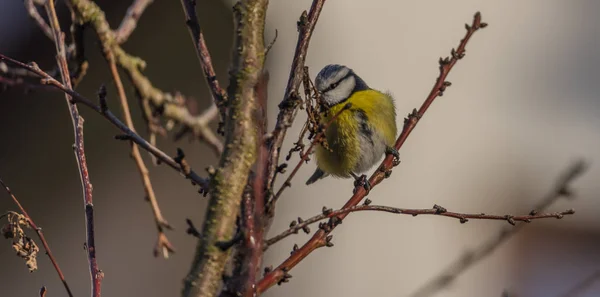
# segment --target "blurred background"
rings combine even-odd
[[[597,90],[600,46],[600,1],[401,1],[395,0],[349,1],[326,1],[306,60],[313,78],[326,63],[348,64],[373,88],[391,91],[397,100],[398,124],[404,115],[421,104],[438,74],[438,57],[447,55],[464,35],[464,24],[479,10],[489,27],[475,35],[468,46],[466,58],[459,62],[448,78],[454,85],[434,103],[400,153],[402,164],[370,196],[374,203],[407,208],[428,208],[437,203],[453,211],[504,214],[527,214],[552,188],[560,174],[575,160],[582,158],[590,164],[589,170],[572,184],[576,200],[559,199],[547,211],[577,210],[573,217],[534,221],[440,290],[430,290],[432,281],[464,255],[497,238],[507,222],[471,221],[462,226],[457,220],[427,216],[412,217],[378,213],[353,213],[334,233],[334,248],[317,250],[291,272],[291,282],[270,289],[265,296],[500,296],[504,290],[521,297],[561,297],[588,278],[590,284],[576,297],[600,296],[600,167],[600,101]],[[168,260],[152,257],[156,234],[149,206],[143,199],[143,189],[127,143],[112,139],[118,132],[105,120],[82,106],[85,123],[85,143],[94,192],[98,262],[105,275],[102,289],[105,296],[178,296],[197,241],[186,233],[185,217],[201,224],[206,201],[189,183],[164,165],[149,170],[163,214],[177,230],[166,233],[178,251]],[[77,168],[71,148],[73,140],[71,123],[61,92],[12,88],[0,93],[0,175],[44,232],[76,297],[89,293],[87,260],[83,245],[85,238],[84,214]],[[160,90],[193,96],[201,107],[208,107],[210,99],[178,1],[157,0],[147,9],[124,49],[149,63],[144,72]],[[279,36],[268,57],[271,127],[284,91],[297,38],[296,21],[303,10],[310,8],[311,0],[271,1],[265,42]],[[313,163],[303,166],[292,187],[281,199],[270,235],[283,231],[298,216],[306,218],[319,213],[323,205],[337,209],[351,196],[352,181],[329,179],[308,187],[302,185],[315,168]],[[23,61],[35,61],[44,69],[54,68],[55,48],[30,19],[21,1],[0,1],[0,52]],[[49,287],[51,297],[65,294],[47,256],[39,255],[39,271],[29,274],[23,260],[15,256],[7,239],[0,243],[0,284],[4,296],[35,296],[42,285]],[[198,1],[198,13],[218,76],[225,85],[232,37],[231,1]],[[101,83],[108,84],[109,104],[119,114],[116,91],[91,29],[85,35],[86,54],[91,67],[77,91],[92,99]],[[174,155],[176,147],[183,147],[192,166],[200,171],[217,160],[203,143],[159,138],[159,147]],[[288,256],[294,243],[303,244],[309,235],[298,234],[269,249],[264,264],[277,265]],[[112,29],[118,26],[127,9],[129,1],[96,1],[105,10]],[[125,79],[138,131],[146,133],[133,90]],[[282,151],[288,151],[305,118],[301,112]],[[64,30],[68,30],[69,12],[62,0],[57,4]],[[0,190],[0,212],[16,209],[9,197]]]

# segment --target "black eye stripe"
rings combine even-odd
[[[337,81],[331,84],[324,90],[323,89],[323,93],[325,93],[335,88],[344,80],[348,78],[353,75],[352,71],[349,71],[346,75]]]

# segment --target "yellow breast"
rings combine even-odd
[[[357,117],[357,113],[364,113],[368,119],[369,128],[380,136],[388,146],[393,146],[397,132],[395,120],[395,108],[393,100],[390,95],[371,89],[353,93],[350,98],[343,102],[331,107],[327,113],[323,116],[323,122],[326,123],[343,108],[347,103],[351,103],[351,108],[342,112],[326,130],[326,138],[331,150],[331,152],[320,145],[316,148],[317,165],[324,171],[334,176],[343,177],[349,177],[362,155],[359,138],[360,128],[360,123]]]

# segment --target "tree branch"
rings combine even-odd
[[[148,170],[143,160],[138,147],[135,143],[131,142],[131,156],[134,160],[137,166],[141,176],[146,196],[146,198],[150,204],[154,217],[154,219],[158,233],[157,242],[154,249],[154,253],[155,257],[161,255],[165,258],[169,258],[169,253],[173,253],[174,249],[164,233],[164,229],[172,229],[167,220],[163,217],[150,179]],[[105,57],[109,64],[110,70],[116,85],[120,100],[121,105],[127,126],[132,131],[136,131],[135,130],[128,102],[124,89],[112,52],[106,52]]]
[[[103,273],[99,270],[96,258],[96,252],[94,232],[94,215],[92,191],[92,185],[90,181],[86,159],[84,145],[83,124],[84,120],[80,115],[77,106],[72,100],[71,96],[65,95],[70,113],[72,122],[74,129],[75,143],[73,147],[79,170],[83,193],[85,212],[87,234],[86,239],[89,267],[92,285],[92,297],[100,297],[101,293],[101,281],[103,277]],[[57,54],[57,61],[63,82],[66,89],[72,91],[70,75],[66,58],[66,53],[64,41],[64,33],[60,31],[60,27],[54,6],[54,0],[48,0],[45,5],[46,10],[52,28]]]
[[[174,159],[159,149],[152,145],[140,136],[130,129],[115,116],[108,108],[106,104],[106,91],[102,87],[98,95],[101,105],[96,105],[86,98],[71,89],[69,89],[61,83],[43,71],[34,63],[28,65],[0,54],[0,60],[5,60],[31,72],[36,74],[42,78],[42,84],[48,85],[58,89],[69,95],[72,103],[80,103],[90,108],[98,113],[125,134],[119,138],[125,138],[134,142],[152,154],[159,160],[182,174],[194,184],[201,186],[200,193],[207,193],[208,189],[208,180],[201,177],[188,166],[183,166]]]
[[[258,108],[258,100],[255,88],[263,71],[264,55],[264,27],[268,0],[243,0],[234,6],[234,16],[236,27],[236,32],[228,92],[228,113],[225,126],[226,149],[221,158],[219,166],[211,180],[211,197],[208,207],[202,234],[203,238],[199,240],[192,266],[185,280],[182,296],[193,296],[212,297],[217,295],[221,285],[221,277],[231,250],[224,250],[216,246],[218,242],[226,242],[232,239],[236,225],[236,219],[240,212],[241,197],[247,184],[250,169],[257,157],[257,148],[258,140],[256,119],[253,115]]]
[[[221,87],[217,79],[215,71],[212,64],[212,60],[201,29],[196,12],[196,0],[181,0],[182,5],[186,18],[186,25],[187,25],[195,47],[197,55],[200,61],[201,66],[205,75],[206,81],[212,94],[213,99],[220,112],[222,121],[224,121],[226,114],[226,110],[227,96],[225,92]]]
[[[481,22],[481,16],[478,11],[474,17],[472,25],[466,25],[467,32],[456,50],[452,49],[451,56],[444,59],[440,58],[440,73],[433,87],[428,96],[418,111],[415,109],[408,117],[405,121],[402,131],[395,144],[395,149],[399,151],[410,134],[416,126],[418,122],[423,116],[435,98],[442,95],[444,90],[451,84],[445,79],[458,60],[464,57],[466,44],[474,33],[478,30],[487,26],[487,24]],[[336,217],[335,221],[328,224],[330,228],[319,229],[312,237],[312,238],[275,269],[264,276],[257,286],[257,294],[260,294],[272,286],[286,279],[289,271],[312,252],[316,249],[327,245],[331,238],[330,234],[333,230],[349,213],[345,213]],[[370,177],[369,182],[373,188],[385,178],[390,176],[392,168],[399,164],[399,160],[395,160],[394,156],[388,155],[383,161],[376,172]],[[344,209],[356,206],[366,197],[367,193],[364,188],[359,187],[352,196],[342,208]]]
[[[437,292],[451,284],[457,277],[466,271],[471,267],[493,253],[497,249],[525,226],[525,224],[518,224],[514,227],[506,227],[502,228],[498,235],[471,251],[467,252],[444,269],[438,274],[410,295],[412,297],[423,297],[432,296]],[[572,183],[586,171],[587,165],[582,161],[577,161],[570,165],[559,177],[551,191],[537,203],[533,206],[535,210],[544,211],[562,197],[569,198],[574,196],[570,188]]]
[[[362,211],[378,211],[399,214],[411,215],[415,217],[418,215],[434,215],[448,217],[457,219],[462,223],[466,223],[469,219],[486,220],[498,220],[505,221],[514,226],[518,222],[523,222],[530,223],[532,220],[550,218],[562,219],[566,215],[571,215],[576,212],[572,209],[560,212],[550,213],[538,213],[533,209],[529,215],[490,215],[482,213],[474,214],[451,212],[440,206],[436,205],[432,208],[426,209],[407,209],[388,206],[370,205],[358,205],[333,211],[324,207],[323,213],[297,223],[294,220],[289,229],[274,237],[266,241],[267,246],[272,245],[281,240],[304,229],[308,226],[317,222],[329,218],[333,218],[353,212]]]
[[[42,31],[50,40],[54,41],[54,34],[52,30],[52,29],[46,22],[37,9],[33,0],[24,0],[24,4],[27,11],[29,15],[38,25]]]
[[[71,290],[56,260],[53,255],[48,243],[46,240],[41,228],[36,225],[32,218],[31,218],[7,185],[0,178],[0,185],[4,188],[7,193],[12,199],[26,219],[31,228],[35,230],[48,256],[69,296],[73,297]]]
[[[311,7],[307,15],[305,10],[300,18],[298,25],[299,35],[291,70],[283,100],[279,105],[280,111],[278,115],[276,125],[269,140],[269,153],[267,174],[265,182],[265,189],[267,189],[267,193],[271,193],[275,183],[281,147],[285,138],[287,130],[292,124],[294,120],[301,101],[298,91],[304,75],[303,70],[310,40],[325,1],[326,0],[313,0]],[[268,194],[267,209],[275,209],[274,197]]]
[[[186,100],[181,95],[166,93],[154,87],[148,78],[143,75],[141,71],[145,68],[146,64],[142,59],[127,54],[118,44],[115,40],[115,34],[111,29],[105,17],[104,13],[97,4],[89,0],[68,0],[73,10],[80,16],[82,23],[89,23],[93,28],[103,48],[108,47],[114,53],[116,64],[125,71],[135,88],[138,96],[142,102],[147,101],[151,102],[153,107],[161,116],[174,121],[188,128],[198,139],[206,141],[216,155],[220,155],[223,150],[223,145],[216,135],[212,131],[208,125],[215,118],[204,118],[192,115],[183,102]]]
[[[144,11],[154,0],[135,0],[128,9],[125,16],[122,21],[119,27],[115,32],[115,43],[120,44],[126,42],[129,37],[135,29],[140,18]]]

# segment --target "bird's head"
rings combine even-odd
[[[349,98],[354,92],[367,89],[369,88],[365,82],[360,77],[355,74],[353,70],[343,65],[331,64],[324,67],[318,74],[315,80],[315,84],[324,101],[329,107],[343,102]]]

